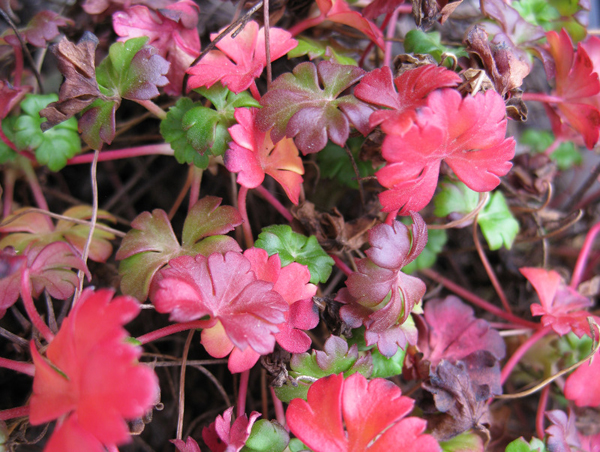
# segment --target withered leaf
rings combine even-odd
[[[442,25],[460,4],[461,4],[463,0],[412,0],[412,11],[415,18],[416,25],[424,29],[427,29],[431,27],[435,21],[439,21]]]
[[[44,131],[70,118],[90,105],[98,98],[104,98],[100,91],[96,80],[95,61],[95,50],[98,44],[98,38],[90,32],[86,32],[76,45],[64,37],[58,44],[51,46],[51,51],[57,57],[59,70],[65,78],[60,88],[59,95],[59,101],[50,104],[40,112],[40,116],[49,119],[40,126]]]
[[[494,84],[496,91],[503,96],[522,85],[524,77],[528,75],[530,71],[529,65],[519,59],[507,45],[496,45],[489,42],[487,33],[482,27],[475,25],[468,32],[465,41],[468,52],[478,55],[482,62],[487,73],[490,77]]]
[[[461,360],[454,364],[443,359],[434,369],[430,371],[429,378],[422,384],[423,388],[433,396],[433,405],[423,407],[428,422],[428,426],[432,431],[432,436],[441,441],[448,440],[457,435],[471,429],[478,431],[485,437],[489,438],[488,428],[489,424],[489,411],[486,401],[490,394],[489,387],[485,385],[479,385],[472,381],[467,370],[467,366]]]

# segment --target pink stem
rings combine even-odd
[[[261,196],[275,208],[287,221],[291,223],[293,221],[293,217],[289,211],[285,208],[278,199],[274,196],[263,186],[259,185],[255,189],[260,196]]]
[[[513,354],[504,366],[501,372],[501,385],[505,382],[516,365],[521,359],[528,350],[551,331],[551,327],[547,326],[542,328],[537,331],[532,335],[522,344],[519,347]]]
[[[546,409],[550,387],[549,384],[542,389],[538,406],[536,417],[536,431],[539,439],[543,439],[545,434],[544,429],[544,417]]]
[[[388,214],[385,220],[385,224],[390,225],[392,225],[398,214],[399,210],[399,209],[388,213]]]
[[[186,331],[192,329],[203,329],[210,328],[216,324],[216,319],[212,319],[208,320],[198,320],[174,324],[151,332],[135,338],[143,345],[156,340],[182,331]]]
[[[600,222],[598,222],[589,230],[579,254],[573,273],[570,285],[571,289],[576,289],[579,284],[580,283],[584,273],[587,261],[597,234],[600,232]]]
[[[1,127],[0,128],[0,138],[4,143],[7,146],[12,150],[18,153],[19,151],[15,144],[7,137]]]
[[[13,201],[14,193],[14,188],[16,180],[16,169],[9,167],[5,168],[3,185],[4,191],[3,214],[3,218],[7,218],[6,217],[11,214]]]
[[[26,159],[20,159],[20,166],[24,172],[25,176],[27,180],[33,195],[36,203],[39,208],[48,211],[49,209],[48,205],[34,170],[32,166],[30,161]]]
[[[547,156],[549,156],[559,147],[562,142],[562,140],[560,139],[555,139],[553,143],[545,150],[544,149],[544,154]]]
[[[344,263],[339,257],[334,254],[329,254],[329,255],[334,261],[336,266],[347,276],[351,275],[354,271]]]
[[[391,39],[395,36],[396,27],[397,23],[398,16],[400,12],[400,7],[397,7],[391,15],[387,29],[386,33],[386,37],[388,40],[385,44],[384,56],[384,60],[383,65],[386,66],[391,67],[391,61],[392,57],[391,54],[393,43]]]
[[[247,187],[241,186],[238,195],[238,208],[243,220],[242,226],[247,249],[248,248],[252,248],[254,244],[252,232],[247,212],[247,208],[246,204],[248,189]]]
[[[203,172],[203,170],[194,166],[191,168],[192,174],[192,180],[189,194],[189,198],[188,211],[192,209],[192,208],[198,200],[199,198],[201,184]]]
[[[26,267],[21,274],[21,297],[23,301],[25,309],[30,319],[33,324],[43,336],[45,340],[49,343],[54,339],[54,335],[38,313],[31,295],[30,278],[29,268]]]
[[[167,115],[167,113],[160,107],[150,100],[136,100],[137,103],[141,105],[158,118],[162,120],[166,119]]]
[[[273,402],[274,407],[276,416],[276,419],[281,426],[287,429],[286,425],[285,410],[284,412],[283,404],[280,399],[278,399],[274,390],[271,386],[269,388]]]
[[[325,13],[313,18],[308,18],[298,23],[292,27],[288,29],[292,36],[295,36],[307,29],[318,25],[324,21],[326,17]]]
[[[372,41],[371,41],[363,53],[358,63],[359,67],[363,68],[365,59],[374,46],[376,44]],[[391,17],[392,13],[388,13],[384,18],[381,25],[379,29],[383,31],[386,27]]]
[[[98,157],[98,161],[116,160],[147,155],[164,155],[173,156],[174,153],[169,143],[163,143],[162,144],[158,144],[108,151],[102,151]],[[93,162],[94,156],[94,152],[76,156],[68,160],[67,164],[71,165],[89,163]]]
[[[0,357],[0,367],[16,371],[33,377],[35,373],[35,366],[32,364],[19,361],[16,361]]]
[[[245,409],[247,394],[250,370],[242,371],[240,378],[238,396],[237,413],[237,417],[242,417],[245,413]]]
[[[19,417],[24,417],[29,416],[30,408],[29,406],[24,406],[22,407],[14,408],[0,411],[0,421],[4,421],[12,419]]]
[[[540,324],[524,320],[497,307],[481,298],[431,269],[424,269],[419,271],[427,277],[441,284],[451,291],[473,304],[493,314],[510,322],[529,328],[536,330],[541,329],[542,325]]]
[[[554,96],[549,95],[544,93],[523,93],[522,98],[525,101],[534,101],[546,103],[561,103],[565,101],[562,98]]]
[[[23,51],[20,45],[14,45],[12,46],[15,59],[15,66],[13,82],[14,87],[19,88],[21,85],[21,81],[23,73],[24,64],[23,55]]]

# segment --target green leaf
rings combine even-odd
[[[555,151],[550,154],[550,159],[556,162],[557,166],[560,170],[566,170],[571,168],[576,165],[579,166],[583,164],[583,158],[580,152],[573,142],[562,142],[559,146]]]
[[[136,100],[147,100],[159,95],[158,86],[168,85],[168,80],[165,76],[169,69],[169,63],[157,53],[158,51],[155,47],[146,45],[149,37],[144,36],[131,39],[124,42],[116,42],[110,46],[108,56],[96,67],[96,78],[101,92],[107,96],[118,97]]]
[[[254,423],[249,437],[246,441],[245,445],[241,450],[241,452],[283,452],[288,445],[290,438],[286,430],[278,423],[274,421],[272,422],[262,419]]]
[[[14,143],[14,124],[18,118],[15,116],[10,116],[5,118],[1,122],[1,126],[4,133],[8,139]],[[18,154],[14,151],[1,140],[0,141],[0,165],[14,160]]]
[[[536,129],[526,129],[521,135],[519,139],[519,144],[528,146],[529,148],[535,152],[542,152],[552,145],[555,139],[553,134],[549,131]]]
[[[547,0],[522,0],[517,2],[514,2],[510,5],[517,10],[523,19],[535,25],[543,25],[548,22],[558,19],[561,16],[557,9],[550,5]]]
[[[291,227],[287,225],[274,225],[263,228],[255,244],[256,247],[266,250],[269,256],[278,253],[283,267],[295,261],[308,267],[311,275],[310,282],[314,284],[321,282],[326,282],[330,275],[334,264],[333,260],[323,249],[319,244],[315,236],[307,237],[292,231]]]
[[[510,211],[503,195],[500,191],[496,191],[492,195],[490,200],[478,217],[478,223],[487,242],[491,250],[496,250],[500,248],[504,245],[507,249],[510,249],[519,231],[519,224]]]
[[[292,439],[291,439],[288,446],[290,450],[290,452],[295,452],[310,451],[310,449],[305,446],[299,439],[295,438],[294,438]]]
[[[114,138],[116,129],[115,120],[115,113],[120,104],[118,101],[107,101],[100,99],[96,99],[83,113],[79,120],[78,125],[84,140],[90,147],[96,150],[101,149],[103,143],[110,144]]]
[[[467,53],[461,48],[450,48],[441,44],[441,36],[439,32],[432,32],[426,33],[420,30],[415,29],[408,32],[405,38],[404,45],[406,53],[429,54],[439,63],[441,60],[443,53],[450,53],[454,55],[458,58],[463,56],[467,57]],[[451,61],[448,61],[444,64],[451,65]]]
[[[40,126],[46,119],[40,117],[39,112],[49,104],[58,100],[57,94],[40,95],[27,94],[21,103],[22,115],[17,118],[14,124],[14,144],[21,150],[28,150],[34,152],[39,163],[47,166],[53,171],[58,171],[66,165],[67,160],[81,151],[81,141],[78,133],[76,121],[73,117],[42,133]]]
[[[342,55],[348,50],[343,48],[339,43],[331,39],[327,42],[319,41],[304,37],[297,38],[298,46],[288,52],[288,58],[295,58],[307,55],[310,60],[317,58],[333,61],[340,64],[357,66],[358,65],[355,59]]]
[[[442,250],[447,241],[447,234],[445,230],[437,229],[432,229],[428,231],[428,241],[425,247],[419,256],[414,260],[401,269],[405,274],[410,274],[415,271],[430,268],[435,264],[438,255]]]
[[[446,180],[440,184],[441,191],[434,197],[434,215],[441,217],[446,217],[452,213],[467,214],[473,211],[476,207],[479,201],[479,194],[469,188],[462,182],[453,182]]]
[[[485,446],[482,437],[472,431],[467,431],[447,441],[441,441],[440,444],[443,452],[485,452]]]
[[[380,353],[376,347],[375,347],[370,351],[373,362],[373,372],[370,378],[389,378],[401,374],[406,353],[406,351],[398,347],[397,351],[391,358],[387,358]],[[414,322],[411,315],[406,322]]]
[[[246,90],[237,95],[218,83],[208,89],[202,88],[195,90],[209,99],[216,109],[205,107],[199,102],[194,103],[188,98],[181,98],[174,107],[170,108],[166,118],[161,122],[160,129],[164,139],[170,143],[178,163],[191,163],[203,169],[208,167],[210,155],[222,155],[226,151],[231,140],[228,130],[236,122],[234,116],[235,108],[261,106]]]
[[[351,188],[358,189],[359,186],[354,169],[346,150],[334,143],[328,142],[324,149],[317,154],[317,158],[321,175],[323,177],[336,180],[340,183]],[[360,137],[354,137],[347,140],[347,145],[351,151],[357,166],[359,174],[361,178],[374,175],[376,169],[373,168],[371,161],[363,161],[358,158],[364,138]]]
[[[546,452],[546,448],[543,442],[540,439],[533,437],[530,443],[527,443],[525,439],[521,437],[509,443],[504,452]]]

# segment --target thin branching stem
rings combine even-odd
[[[33,377],[35,373],[35,368],[33,364],[19,361],[16,361],[0,357],[0,367],[16,371]]]
[[[548,326],[537,331],[529,337],[526,341],[522,343],[519,347],[512,355],[508,361],[507,361],[502,370],[500,379],[502,384],[507,380],[512,371],[516,365],[522,358],[528,350],[549,333],[551,332],[551,328]]]
[[[34,326],[41,334],[49,344],[54,339],[54,335],[41,317],[36,308],[31,293],[31,285],[29,268],[25,267],[23,270],[21,276],[21,297],[23,301],[25,309],[29,318]]]
[[[570,285],[571,289],[576,289],[583,277],[587,261],[589,257],[594,241],[596,237],[600,231],[600,222],[598,222],[589,230],[587,234],[583,245],[581,248],[573,273]]]
[[[29,416],[30,409],[29,405],[5,410],[0,411],[0,421],[5,421],[16,418]]]
[[[210,328],[215,325],[216,321],[217,320],[212,319],[208,320],[196,320],[174,324],[151,332],[135,338],[143,345],[176,333],[193,329],[203,329]]]
[[[190,346],[195,330],[190,330],[186,339],[183,351],[182,358],[180,373],[179,395],[178,416],[176,435],[176,439],[182,440],[183,425],[185,406],[185,382],[186,370],[187,366],[186,364]]]

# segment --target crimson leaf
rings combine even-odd
[[[361,69],[354,66],[345,66],[322,60],[317,66],[309,62],[301,63],[294,68],[293,74],[287,73],[280,76],[272,84],[270,89],[261,99],[262,109],[258,112],[257,123],[259,129],[266,132],[271,129],[271,137],[275,143],[285,137],[294,137],[298,148],[305,154],[318,152],[325,147],[328,139],[343,147],[348,138],[351,124],[365,136],[369,131],[368,118],[373,109],[352,95],[339,96],[361,78],[365,72]]]

